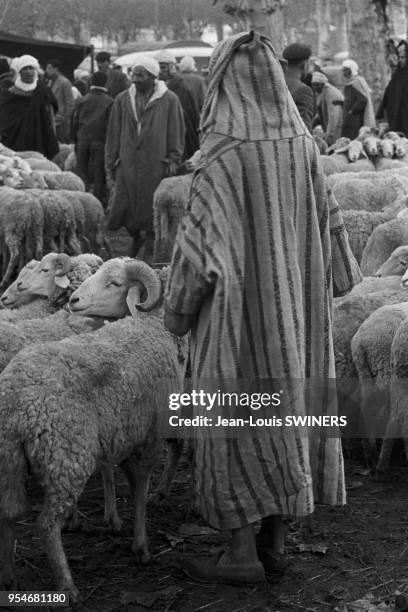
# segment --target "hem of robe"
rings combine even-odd
[[[225,516],[221,519],[217,519],[215,509],[212,513],[208,511],[208,500],[206,500],[207,508],[204,507],[204,501],[200,501],[200,508],[201,514],[205,521],[212,527],[219,530],[225,530],[238,529],[260,521],[264,518],[271,516],[280,516],[294,518],[308,516],[314,512],[313,491],[313,485],[309,484],[301,490],[294,494],[285,498],[283,509],[278,507],[276,503],[263,504],[266,506],[263,512],[256,510],[246,513],[245,521],[239,517],[237,512],[231,512],[231,516]]]

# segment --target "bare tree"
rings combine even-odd
[[[349,45],[350,57],[358,63],[361,73],[366,79],[373,91],[372,96],[374,104],[377,105],[382,96],[387,81],[389,77],[389,69],[386,62],[385,43],[388,38],[388,25],[387,4],[386,0],[347,0],[347,13],[349,24]]]

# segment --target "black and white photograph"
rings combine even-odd
[[[408,612],[408,0],[0,0],[0,612],[71,610],[75,612]]]

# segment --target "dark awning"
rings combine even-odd
[[[0,54],[9,57],[14,57],[29,54],[37,58],[43,69],[49,59],[58,59],[62,65],[62,71],[67,77],[72,78],[74,70],[81,62],[92,50],[91,46],[73,44],[33,39],[15,35],[0,30]]]

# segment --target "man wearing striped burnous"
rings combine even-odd
[[[253,32],[235,36],[217,45],[211,61],[209,86],[202,116],[202,160],[195,173],[188,210],[179,227],[166,289],[166,327],[181,336],[191,328],[191,360],[193,388],[199,388],[201,380],[284,380],[300,383],[317,378],[326,385],[335,377],[332,335],[332,296],[346,294],[362,277],[351,253],[340,213],[332,196],[327,191],[316,145],[307,131],[285,83],[280,64],[269,40]],[[202,515],[215,528],[232,530],[231,546],[217,558],[198,559],[187,564],[187,570],[192,576],[223,582],[257,582],[284,565],[283,517],[302,517],[313,513],[315,502],[336,505],[345,504],[344,473],[340,439],[298,435],[294,429],[264,428],[251,429],[244,440],[228,435],[215,439],[198,430],[195,441],[195,474]],[[306,396],[294,385],[289,410],[296,414],[307,414]],[[319,392],[316,396],[321,413],[333,408],[333,395]],[[260,534],[255,539],[254,524],[261,522]]]

